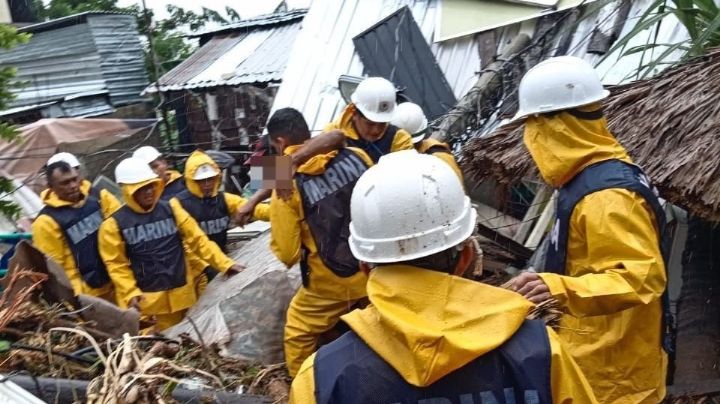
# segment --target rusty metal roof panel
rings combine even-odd
[[[160,78],[159,82],[161,91],[174,91],[258,83],[271,83],[281,81],[290,53],[301,25],[301,20],[270,27],[264,26],[257,29],[240,32],[223,33],[214,37],[201,47],[188,59]],[[149,94],[157,91],[156,85],[152,84],[144,90]]]

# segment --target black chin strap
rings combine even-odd
[[[545,114],[545,115],[550,117],[554,117],[558,115],[563,112],[566,112],[571,115],[579,119],[586,120],[596,120],[600,119],[604,117],[604,113],[602,109],[591,111],[583,111],[575,108],[571,109],[550,112]]]

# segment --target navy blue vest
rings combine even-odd
[[[315,394],[317,404],[340,403],[344,404],[365,403],[391,404],[395,403],[430,404],[539,404],[552,403],[551,376],[551,350],[545,325],[541,320],[526,320],[514,335],[500,347],[474,360],[426,387],[417,387],[408,383],[388,364],[351,330],[337,340],[319,349],[314,362]]]
[[[355,153],[343,147],[338,153],[328,164],[322,174],[312,175],[297,173],[295,179],[302,201],[305,219],[316,243],[319,255],[325,265],[340,277],[348,277],[354,275],[359,269],[358,262],[352,254],[348,244],[350,216],[350,201],[353,189],[358,179],[368,168],[365,162]],[[300,269],[304,272],[308,271],[307,263],[303,262]],[[303,254],[302,261],[306,261],[307,254]],[[306,272],[303,279],[307,279]]]
[[[365,151],[374,163],[377,164],[380,158],[384,155],[388,154],[392,151],[392,147],[398,128],[392,125],[388,125],[385,132],[381,138],[374,142],[369,142],[361,138],[355,139],[346,138],[347,146],[359,148]]]
[[[111,281],[98,251],[98,229],[103,220],[102,209],[99,200],[90,194],[81,208],[65,207],[55,207],[45,206],[40,213],[50,216],[59,226],[62,230],[66,241],[74,258],[76,267],[80,273],[83,281],[93,288],[99,288]]]
[[[178,231],[175,218],[169,202],[160,200],[152,212],[145,214],[135,213],[126,204],[113,215],[117,223],[126,247],[126,253],[136,280],[137,286],[144,292],[154,292],[168,290],[186,285],[186,272],[182,240]]]
[[[666,218],[665,213],[659,201],[657,192],[644,172],[637,166],[617,160],[606,160],[587,167],[559,190],[557,202],[556,221],[552,229],[546,257],[545,272],[565,274],[570,221],[575,206],[587,195],[607,189],[618,188],[632,191],[642,196],[652,209],[660,237],[660,247],[664,262],[667,264],[670,240],[666,233]],[[663,345],[667,353],[672,353],[674,349],[674,334],[672,330],[674,322],[669,307],[669,298],[666,290],[662,297],[663,315]],[[618,243],[622,242],[621,235],[618,235]]]
[[[183,207],[198,223],[210,240],[214,241],[223,251],[227,252],[227,232],[230,222],[229,212],[225,198],[224,193],[220,192],[214,197],[199,198],[186,189],[175,196]]]
[[[160,199],[167,201],[171,199],[178,194],[186,189],[186,185],[183,177],[180,177],[175,180],[167,184],[166,184]]]
[[[576,204],[586,196],[593,193],[607,189],[620,188],[635,192],[644,198],[653,211],[661,237],[661,249],[664,257],[666,256],[665,227],[666,222],[664,210],[660,204],[657,195],[648,178],[639,167],[617,160],[606,160],[587,167],[559,190],[556,206],[556,221],[550,234],[550,242],[546,259],[545,272],[564,274],[566,269],[567,244],[569,236],[569,226],[571,217]]]

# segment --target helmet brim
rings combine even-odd
[[[567,105],[559,106],[542,110],[537,110],[527,111],[519,110],[514,117],[502,126],[517,122],[524,121],[532,115],[539,114],[554,112],[586,106],[603,100],[609,97],[611,93],[609,90],[603,90],[602,95],[592,100],[586,102],[580,105]]]

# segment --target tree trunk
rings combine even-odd
[[[676,351],[676,362],[673,385],[680,386],[700,381],[720,378],[720,369],[718,357],[720,349],[720,260],[715,259],[715,252],[720,252],[720,229],[714,224],[692,217],[689,221],[688,237],[683,255],[683,283],[678,304],[678,323]]]

